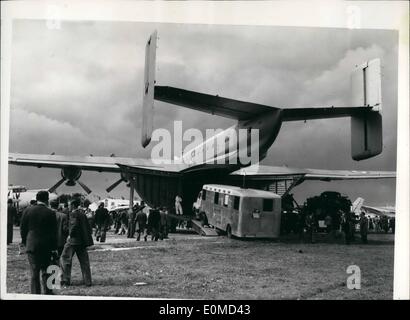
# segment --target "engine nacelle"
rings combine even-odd
[[[68,186],[75,186],[78,179],[81,177],[82,171],[80,168],[76,167],[66,167],[61,170],[61,176],[65,179],[67,180],[65,184]]]

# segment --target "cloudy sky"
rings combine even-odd
[[[152,30],[158,29],[157,83],[276,107],[349,106],[350,71],[358,64],[376,57],[382,60],[383,127],[384,149],[382,154],[372,159],[356,162],[350,158],[350,118],[284,123],[278,137],[262,164],[327,169],[396,170],[397,100],[397,35],[396,31],[274,27],[162,24],[128,22],[62,22],[60,29],[48,29],[45,20],[20,20],[13,23],[10,123],[10,152],[73,155],[110,155],[149,158],[152,145],[144,150],[140,143],[141,113],[145,44]],[[294,191],[297,200],[302,202],[308,197],[327,190],[339,191],[354,199],[358,196],[364,197],[367,204],[378,205],[395,204],[395,180],[375,181],[311,182],[300,185]],[[155,127],[172,129],[173,120],[182,120],[184,129],[226,128],[235,121],[190,110],[156,101]],[[26,185],[30,188],[49,187],[60,178],[59,170],[9,166],[9,183]],[[106,196],[104,189],[119,177],[113,174],[83,172],[81,179],[98,195]],[[112,192],[113,196],[128,196],[128,190],[123,185]],[[63,186],[58,192],[82,191],[79,187],[70,188]]]

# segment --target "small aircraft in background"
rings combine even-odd
[[[378,207],[368,206],[364,205],[364,199],[360,197],[359,197],[353,202],[351,211],[355,213],[356,215],[360,215],[361,212],[365,212],[366,215],[370,215],[371,217],[378,216],[386,216],[389,218],[394,218],[395,216],[395,207],[390,206],[382,207]]]
[[[47,190],[47,188],[43,189],[28,189],[24,186],[18,185],[10,185],[8,188],[8,198],[12,199],[13,200],[13,204],[15,204],[16,208],[19,212],[23,211],[27,206],[29,206],[31,200],[35,200],[36,199],[36,195],[39,191],[43,190]],[[58,196],[56,193],[50,192],[49,193],[49,201],[56,200]]]
[[[98,207],[100,203],[104,203],[104,207],[109,211],[113,211],[119,209],[128,209],[129,207],[129,200],[123,199],[106,198],[92,203],[87,207],[92,211],[95,211]],[[135,205],[140,203],[140,201],[134,200],[133,203]]]

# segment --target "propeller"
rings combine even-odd
[[[85,184],[78,180],[79,181],[77,181],[79,185],[83,188],[86,193],[89,194],[93,191],[92,190],[88,188]]]
[[[66,185],[69,186],[74,186],[78,181],[78,183],[84,190],[87,194],[89,194],[93,191],[78,179],[80,178],[82,172],[81,168],[73,166],[68,167],[62,168],[61,173],[62,179],[57,182],[57,183],[48,190],[52,194],[60,185],[66,181]]]
[[[120,179],[115,182],[106,189],[107,192],[109,193],[115,188],[122,182],[126,182],[126,181],[122,176]]]
[[[66,181],[66,178],[63,177],[62,179],[58,181],[55,185],[48,189],[49,194],[50,193],[54,193],[59,186]]]

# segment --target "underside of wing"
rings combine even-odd
[[[396,171],[370,171],[348,170],[332,170],[310,169],[291,168],[287,167],[259,165],[260,166],[252,166],[235,171],[230,175],[246,176],[247,180],[258,179],[267,179],[271,178],[276,180],[282,176],[298,176],[305,180],[319,180],[323,181],[342,180],[369,179],[396,178]]]
[[[76,167],[82,170],[88,171],[109,172],[120,172],[121,170],[118,164],[121,164],[131,166],[137,166],[141,168],[153,169],[160,170],[164,168],[160,165],[156,165],[149,159],[141,159],[118,157],[79,156],[48,155],[34,154],[29,154],[9,153],[8,162],[10,164],[22,166],[31,166],[41,168],[59,168],[63,169],[69,167]]]

